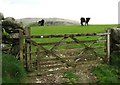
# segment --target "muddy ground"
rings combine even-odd
[[[94,81],[97,77],[92,73],[90,69],[95,66],[97,66],[101,64],[102,61],[103,63],[103,57],[97,56],[93,54],[95,53],[89,52],[84,52],[80,57],[79,63],[78,61],[75,67],[71,67],[71,66],[69,67],[65,66],[64,67],[65,63],[64,64],[60,64],[61,61],[59,60],[57,61],[53,59],[52,61],[46,60],[48,61],[44,61],[44,59],[55,58],[55,56],[53,57],[54,56],[45,55],[45,56],[42,61],[41,59],[43,65],[40,66],[43,68],[39,70],[35,70],[32,72],[28,73],[28,79],[27,83],[61,83],[70,82],[70,80],[68,78],[64,77],[64,73],[68,71],[70,71],[74,73],[77,77],[76,81],[75,79],[74,82],[75,83],[90,83]],[[58,53],[56,54],[58,55],[62,58],[72,57],[71,60],[67,60],[71,63],[74,63],[75,62],[74,59],[75,59],[74,57],[78,55],[79,55],[80,51],[72,50],[68,50],[70,51],[65,51],[61,53],[60,52]],[[48,63],[48,66],[52,66],[52,67],[51,68],[46,66]],[[41,73],[41,75],[38,75],[38,73]],[[56,63],[53,63],[54,61]],[[54,66],[56,65],[57,63],[57,66]],[[42,70],[44,69],[45,67],[45,70]],[[50,63],[51,61],[52,63]],[[51,65],[55,65],[53,66]],[[60,67],[57,67],[58,66]]]

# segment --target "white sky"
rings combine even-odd
[[[1,11],[4,15],[6,17],[10,16],[16,18],[16,19],[19,18],[33,17],[44,18],[62,18],[75,20],[79,21],[80,17],[91,17],[91,19],[90,23],[93,24],[117,24],[118,22],[118,4],[119,0],[0,0],[0,13]]]

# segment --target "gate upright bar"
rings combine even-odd
[[[31,36],[30,27],[26,27],[26,40],[25,41],[26,45],[26,49],[25,47],[26,51],[26,67],[27,71],[31,71],[31,53],[30,55],[31,49],[31,41],[30,34]]]
[[[111,61],[110,60],[110,31],[111,30],[107,29],[107,44],[106,42],[107,46],[107,62]]]

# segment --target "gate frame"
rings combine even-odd
[[[23,36],[23,33],[20,29],[19,31],[20,39],[19,43],[20,41],[19,45],[20,43],[20,60],[23,65],[25,62],[26,68],[27,71],[31,71],[32,70],[31,55],[31,31],[30,27],[26,27],[25,30],[25,36]],[[107,28],[106,33],[92,33],[94,34],[102,36],[106,36],[106,62],[109,62],[110,60],[109,61],[110,57],[110,30],[108,29]],[[23,38],[25,37],[25,60],[24,62],[23,55],[23,40],[24,42]],[[68,35],[65,35],[65,37],[68,37]],[[42,36],[38,36],[36,37],[40,37]],[[50,37],[48,36],[47,36],[45,37]],[[59,35],[58,37],[60,37]],[[81,35],[82,37],[82,34]]]

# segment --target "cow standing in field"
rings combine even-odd
[[[41,26],[44,26],[45,20],[43,18],[42,20],[37,23]]]
[[[83,17],[81,17],[80,22],[81,20],[80,24],[81,22],[81,26],[85,26],[82,24],[85,23],[85,18]]]
[[[88,25],[88,23],[90,20],[89,16],[87,19],[86,17],[85,25]]]
[[[87,24],[88,26],[88,22],[90,21],[90,18],[88,16],[86,19],[83,17],[81,17],[80,20],[81,26],[84,26],[84,22],[86,26]]]

